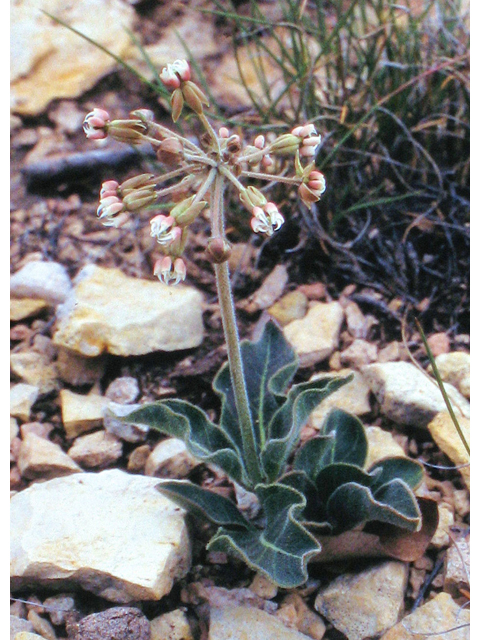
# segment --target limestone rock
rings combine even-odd
[[[30,621],[27,620],[14,615],[10,615],[10,639],[13,640],[18,633],[23,632],[33,632],[33,626]]]
[[[455,545],[450,546],[447,551],[445,562],[445,574],[444,589],[454,597],[460,597],[459,588],[468,589],[470,584],[470,535],[463,532],[455,536]]]
[[[244,640],[244,638],[262,638],[262,640],[311,640],[308,636],[285,626],[275,617],[264,611],[254,608],[230,605],[222,608],[212,608],[210,615],[210,621],[209,640]]]
[[[77,394],[66,389],[60,390],[60,399],[63,425],[68,438],[74,438],[80,434],[100,427],[103,423],[104,408],[109,404],[108,398],[94,394],[87,395]]]
[[[440,549],[444,548],[451,544],[450,529],[454,524],[454,513],[451,505],[441,502],[438,507],[438,514],[439,516],[438,525],[430,544],[433,548]]]
[[[122,456],[122,443],[113,435],[103,430],[75,438],[73,446],[69,449],[68,454],[76,463],[83,467],[100,469],[106,467],[117,461]]]
[[[352,301],[349,301],[344,308],[347,327],[350,334],[355,338],[362,339],[366,339],[368,334],[369,326],[368,320],[362,312],[358,304]]]
[[[42,478],[54,478],[82,471],[80,467],[62,450],[60,446],[44,438],[40,437],[31,431],[26,436],[21,445],[17,463],[21,474],[25,478],[31,479]]]
[[[306,295],[300,291],[296,290],[290,292],[285,295],[268,309],[268,313],[276,319],[282,327],[291,322],[302,318],[306,315],[308,306],[308,299]]]
[[[458,389],[466,398],[470,399],[470,354],[460,351],[447,353],[442,354],[435,358],[435,363],[439,372],[442,381],[450,383]],[[431,373],[431,365],[429,365],[429,370]]]
[[[188,451],[183,441],[177,438],[167,438],[158,443],[150,454],[145,465],[145,475],[150,476],[168,478],[185,478],[193,468],[200,463]]]
[[[26,383],[37,387],[41,395],[49,393],[51,391],[58,389],[57,369],[48,356],[34,351],[26,351],[24,352],[12,353],[10,356],[10,365],[12,372],[20,378]]]
[[[94,384],[101,379],[104,373],[106,364],[105,360],[107,356],[101,356],[94,358],[81,355],[67,348],[58,347],[58,356],[56,362],[57,371],[61,380],[73,386],[78,386],[90,384]]]
[[[41,113],[52,99],[78,96],[94,86],[97,81],[117,66],[112,58],[65,27],[55,22],[39,10],[44,9],[120,57],[125,57],[133,46],[126,30],[133,28],[134,11],[128,4],[119,0],[85,0],[81,2],[67,3],[57,0],[18,0],[12,5],[11,16],[11,73],[13,110],[19,113],[33,115]]]
[[[109,470],[98,473],[83,473],[34,484],[26,490],[16,493],[11,500],[11,578],[13,591],[34,584],[58,588],[63,586],[80,587],[112,602],[123,603],[145,600],[159,600],[171,590],[174,581],[187,573],[190,563],[190,548],[183,511],[154,489],[159,479],[131,475],[119,470]]]
[[[437,413],[445,410],[445,405],[442,395],[435,382],[410,363],[404,362],[387,362],[363,366],[361,370],[380,405],[381,413],[390,419],[400,424],[410,425],[421,428],[427,426]],[[446,384],[445,388],[454,409],[457,415],[469,416],[470,410],[469,403],[453,386]]]
[[[344,316],[343,307],[337,302],[330,303],[313,303],[311,307],[304,318],[289,323],[284,329],[285,336],[291,344],[299,357],[301,366],[307,367],[324,360],[329,357],[338,346],[339,335]]]
[[[10,289],[12,296],[18,298],[27,297],[36,299],[40,299],[54,305],[64,302],[68,295],[71,289],[71,282],[65,267],[59,263],[42,261],[30,261],[14,274],[10,277]]]
[[[10,388],[10,415],[18,418],[24,421],[28,421],[30,416],[31,408],[38,398],[39,392],[38,387],[29,384],[19,383]]]
[[[180,608],[152,619],[150,623],[151,636],[151,640],[193,640],[193,635],[186,615]]]
[[[185,286],[169,287],[158,282],[124,276],[120,269],[110,269],[89,265],[77,276],[74,290],[66,302],[57,309],[57,329],[53,338],[55,344],[66,347],[86,356],[97,356],[104,352],[124,356],[145,354],[160,350],[171,351],[196,347],[203,341],[202,295],[194,288]]]
[[[469,490],[470,488],[470,457],[464,445],[448,412],[444,411],[436,415],[434,419],[428,424],[428,428],[433,438],[438,446],[450,459],[454,464],[460,466],[459,471],[463,478]],[[470,443],[470,419],[458,417],[458,422],[468,444]]]
[[[260,287],[248,300],[244,305],[245,309],[251,314],[259,310],[263,310],[269,307],[281,296],[288,281],[288,271],[284,265],[279,264],[267,276]]]
[[[353,378],[351,382],[342,387],[326,398],[321,403],[311,414],[309,421],[312,427],[320,430],[327,415],[334,408],[338,408],[355,415],[360,416],[370,412],[371,409],[369,400],[370,390],[361,373],[352,371],[351,369],[344,369],[334,374],[343,377],[353,374]],[[332,376],[332,373],[323,373],[319,374],[314,374],[311,379],[319,379]]]
[[[378,350],[376,345],[365,340],[358,338],[353,341],[351,345],[342,351],[340,356],[341,362],[344,366],[348,366],[356,368],[360,368],[362,365],[366,365],[376,361],[378,353]]]
[[[361,640],[372,637],[384,632],[395,624],[403,607],[405,590],[407,585],[408,573],[408,564],[396,561],[387,561],[356,574],[345,574],[336,579],[329,585],[319,592],[315,601],[315,607],[319,613],[330,621],[334,627],[343,633],[350,640]]]
[[[145,425],[136,425],[121,420],[130,413],[142,406],[138,404],[133,404],[127,405],[110,402],[105,407],[103,411],[103,420],[104,428],[109,432],[121,439],[128,442],[140,442],[145,440],[150,428]]]
[[[42,311],[49,307],[45,300],[28,298],[12,298],[10,301],[10,321],[15,322],[37,315]]]
[[[112,381],[105,392],[105,396],[110,400],[119,404],[131,404],[136,400],[140,393],[138,382],[136,378],[126,376],[122,377],[119,377]]]
[[[26,631],[22,631],[17,633],[16,633],[13,640],[45,640],[45,637],[32,632]]]
[[[377,461],[390,457],[405,456],[405,453],[402,447],[396,441],[390,432],[384,430],[376,426],[368,426],[365,430],[367,435],[368,447],[367,459],[365,463],[365,468],[368,469]]]
[[[422,637],[430,637],[433,633],[436,640],[470,640],[470,630],[469,625],[470,611],[457,605],[448,593],[440,593],[433,599],[421,606],[384,634],[380,640],[417,640]]]

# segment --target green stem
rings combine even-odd
[[[227,261],[214,265],[220,309],[225,337],[232,385],[240,428],[247,474],[252,482],[253,486],[261,482],[262,477],[255,440],[254,428],[250,410],[241,355],[239,338],[229,272]],[[224,177],[218,173],[215,179],[211,207],[212,237],[220,237],[225,240],[223,208]]]

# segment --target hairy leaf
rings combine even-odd
[[[401,527],[416,532],[421,524],[421,515],[414,495],[406,483],[400,480],[395,480],[380,488],[374,496],[369,488],[355,483],[348,483],[341,486],[331,495],[327,503],[328,518],[337,532],[346,531],[369,521],[378,521]]]
[[[367,457],[368,445],[364,428],[361,422],[357,417],[339,409],[334,409],[328,415],[323,428],[324,435],[335,434],[335,441],[333,455],[333,461],[350,463],[363,468]]]
[[[156,485],[156,489],[186,510],[217,525],[238,528],[245,530],[251,529],[252,525],[245,518],[233,502],[222,496],[214,492],[202,488],[188,481],[176,480],[168,480]]]
[[[302,471],[306,474],[312,483],[315,483],[317,475],[324,467],[333,462],[334,440],[334,433],[328,435],[318,436],[306,441],[296,454],[293,463],[294,470]]]
[[[227,434],[210,420],[204,412],[196,406],[181,400],[167,400],[142,406],[122,419],[130,423],[145,425],[157,430],[164,434],[182,439],[192,455],[203,461],[217,465],[221,468],[233,479],[240,483],[245,482],[246,474],[240,454],[235,444]]]
[[[352,376],[344,378],[327,378],[310,381],[302,384],[294,385],[287,395],[286,400],[273,416],[267,428],[267,440],[261,455],[263,466],[268,478],[272,482],[277,479],[282,472],[287,461],[298,441],[301,430],[306,423],[313,410],[326,398],[342,386],[351,381]]]
[[[387,483],[396,478],[401,479],[413,490],[419,486],[423,478],[424,472],[421,464],[408,458],[401,456],[397,456],[378,461],[369,468],[369,473],[378,471],[372,486],[373,492],[377,488]]]
[[[278,585],[285,588],[292,588],[305,582],[308,578],[306,567],[309,558],[319,552],[321,547],[314,537],[298,521],[305,505],[305,498],[295,489],[278,483],[271,485],[257,485],[256,492],[263,507],[266,522],[264,530],[233,530],[222,526],[209,543],[208,548],[212,550],[232,552],[244,560],[249,566],[262,573]]]

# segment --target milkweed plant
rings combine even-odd
[[[299,198],[310,208],[325,191],[325,177],[315,167],[315,157],[321,139],[312,123],[301,124],[269,141],[259,134],[250,142],[223,126],[216,132],[203,110],[209,101],[192,78],[188,61],[179,59],[163,68],[159,78],[171,92],[172,121],[176,124],[186,107],[196,115],[204,130],[198,144],[165,126],[156,123],[152,112],[143,108],[131,112],[128,119],[112,120],[106,110],[97,107],[84,118],[84,130],[88,139],[99,140],[107,137],[130,144],[150,143],[164,172],[158,175],[144,173],[120,183],[110,179],[102,184],[97,215],[104,226],[123,227],[140,209],[152,210],[162,198],[173,204],[168,214],[153,211],[150,235],[156,239],[163,257],[156,261],[153,272],[165,284],[175,285],[186,279],[186,266],[183,256],[191,224],[209,207],[210,235],[206,250],[214,270],[228,359],[214,379],[213,388],[222,403],[218,423],[213,423],[202,409],[184,400],[170,399],[141,406],[123,419],[128,423],[144,425],[183,440],[193,456],[224,471],[235,485],[254,495],[257,507],[254,516],[248,519],[232,500],[185,480],[163,480],[157,488],[183,508],[212,522],[217,528],[207,549],[228,552],[244,560],[249,566],[284,588],[295,587],[307,581],[307,562],[322,552],[318,533],[336,534],[376,521],[416,532],[421,527],[421,513],[413,491],[422,482],[422,466],[408,458],[388,458],[365,470],[367,443],[364,427],[357,418],[337,409],[328,415],[321,433],[299,447],[300,434],[312,411],[329,395],[349,382],[350,378],[329,377],[291,385],[298,366],[296,355],[276,324],[270,320],[258,342],[239,341],[228,263],[231,247],[226,236],[225,188],[235,191],[250,217],[252,232],[271,237],[285,222],[279,207],[248,181],[282,182],[298,189]]]

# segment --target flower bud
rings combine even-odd
[[[169,285],[172,280],[174,285],[178,284],[180,281],[184,281],[186,277],[186,266],[184,262],[181,258],[178,258],[173,262],[170,256],[165,256],[157,260],[154,266],[154,273],[162,283]]]
[[[252,186],[248,186],[239,194],[239,198],[246,208],[250,211],[255,207],[263,207],[267,202],[267,200],[260,190]]]
[[[223,238],[217,236],[209,240],[206,251],[207,256],[212,262],[217,264],[222,263],[228,260],[231,254],[231,247],[230,243]]]
[[[180,87],[181,82],[190,80],[191,74],[190,67],[187,61],[183,59],[184,60],[177,60],[172,63],[167,64],[163,69],[159,76],[164,85],[170,88],[176,88]]]
[[[154,203],[157,197],[153,191],[149,189],[137,189],[139,190],[134,190],[128,193],[128,195],[124,196],[123,201],[127,210],[130,211],[135,211],[142,208]]]
[[[173,93],[171,97],[172,113],[172,118],[173,122],[177,122],[182,112],[184,103],[184,97],[181,88],[176,88]]]
[[[275,153],[279,155],[288,155],[294,153],[300,148],[301,139],[297,136],[290,133],[288,134],[284,134],[280,136],[270,145],[271,153]]]
[[[171,137],[165,139],[159,144],[157,152],[157,159],[164,164],[168,166],[176,166],[183,157],[184,150],[182,142],[177,138]]]
[[[87,138],[90,139],[103,139],[107,137],[107,126],[110,120],[110,116],[108,112],[99,108],[94,108],[93,111],[89,112],[86,116],[83,123],[83,129]]]
[[[108,134],[111,138],[121,142],[132,144],[138,144],[143,142],[143,137],[148,131],[148,125],[140,119],[132,119],[130,120],[115,120],[108,123],[107,128]]]
[[[145,173],[137,176],[132,177],[123,182],[119,187],[120,193],[124,196],[130,192],[137,189],[142,188],[153,188],[156,184],[157,181],[154,174],[149,173]]]

